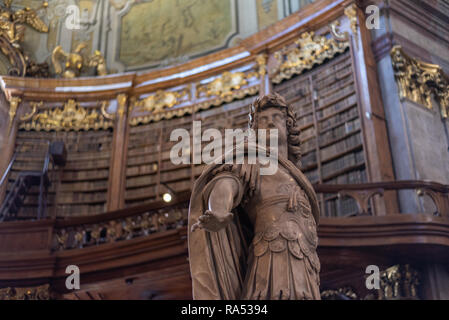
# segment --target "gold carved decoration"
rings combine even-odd
[[[189,96],[189,91],[187,89],[180,91],[165,91],[159,90],[154,94],[140,100],[133,99],[131,102],[131,110],[137,112],[148,112],[151,114],[135,117],[130,119],[130,125],[136,125],[139,123],[147,123],[151,121],[158,121],[162,119],[170,119],[174,117],[178,117],[183,115],[187,112],[186,108],[173,108],[177,105],[181,103],[181,98]]]
[[[350,22],[350,27],[353,34],[356,45],[358,48],[358,27],[357,8],[357,4],[353,4],[345,8],[344,14],[345,12],[345,14],[348,18]]]
[[[118,106],[117,115],[118,113],[120,120],[125,115],[126,111],[127,102],[127,98],[128,98],[126,94],[119,94],[117,97]]]
[[[260,78],[261,78],[266,75],[266,67],[268,56],[267,54],[258,54],[260,55],[256,56],[256,62],[258,66],[258,73]]]
[[[97,75],[102,76],[107,74],[106,62],[100,51],[96,50],[92,56],[87,58],[83,56],[83,52],[87,45],[86,43],[82,42],[75,49],[74,53],[67,53],[63,50],[61,46],[57,46],[52,53],[52,63],[56,74],[62,74],[62,78],[74,78],[80,76],[81,72],[84,67],[96,67]],[[61,66],[64,65],[65,69]]]
[[[20,48],[20,43],[23,41],[25,32],[25,25],[28,25],[37,31],[47,33],[48,29],[47,25],[39,18],[36,11],[27,7],[14,12],[11,9],[11,0],[7,1],[3,1],[5,8],[0,8],[0,35],[4,37],[16,48]],[[47,1],[44,1],[42,7],[46,8],[48,5]]]
[[[341,42],[334,39],[328,39],[323,36],[315,36],[314,32],[306,32],[301,35],[299,39],[295,42],[295,47],[291,48],[285,48],[275,53],[274,56],[278,62],[278,67],[276,67],[272,73],[272,83],[279,83],[286,79],[290,79],[294,75],[300,74],[306,70],[312,69],[314,65],[322,64],[326,59],[330,59],[340,53],[343,53],[349,46],[349,42]]]
[[[108,74],[106,65],[106,61],[100,51],[96,50],[95,50],[94,54],[91,57],[88,62],[88,66],[96,68],[97,74],[99,76],[103,76]]]
[[[43,106],[43,101],[42,101],[38,103],[36,102],[30,102],[31,110],[32,111],[26,114],[20,118],[20,121],[23,122],[30,120],[34,115],[37,112],[38,108],[42,108]]]
[[[183,93],[166,91],[158,90],[155,94],[148,97],[142,100],[136,101],[133,106],[133,110],[134,109],[138,111],[161,112],[174,106],[178,103],[178,99],[183,95],[184,91]]]
[[[15,117],[17,112],[18,107],[21,102],[21,98],[17,97],[11,97],[10,101],[8,102],[10,103],[9,114],[8,132],[8,136],[9,135],[14,122]]]
[[[205,92],[208,97],[213,96],[225,97],[229,95],[232,95],[234,90],[239,90],[243,86],[247,84],[247,75],[242,72],[234,72],[232,73],[227,71],[223,73],[223,74],[207,84],[198,88],[198,94]]]
[[[4,7],[0,7],[0,48],[2,52],[9,60],[12,66],[8,72],[9,75],[18,76],[33,76],[37,75],[42,76],[48,75],[45,69],[46,65],[45,63],[39,64],[33,61],[25,54],[21,45],[23,41],[27,25],[39,32],[48,33],[48,26],[38,17],[37,11],[28,7],[15,11],[11,9],[12,0],[4,0]],[[49,4],[45,1],[44,1],[41,8],[46,8]]]
[[[160,90],[142,100],[137,100],[131,97],[131,110],[135,115],[130,117],[129,122],[132,126],[153,121],[157,121],[179,117],[201,110],[205,110],[213,106],[218,106],[224,103],[229,103],[236,99],[242,99],[249,95],[256,95],[260,88],[260,79],[266,74],[267,54],[261,54],[255,57],[255,63],[244,67],[247,69],[245,72],[237,71],[232,72],[226,71],[209,82],[196,84],[196,95],[190,98],[190,87],[182,90],[174,91],[164,91]],[[149,113],[143,115],[134,113]]]
[[[42,286],[27,288],[13,288],[9,287],[5,288],[0,288],[0,300],[50,300],[50,292],[49,285],[47,284]]]
[[[409,265],[396,265],[382,272],[380,276],[380,281],[379,300],[389,300],[412,299],[419,299],[418,290],[420,283],[418,272]]]
[[[440,106],[440,110],[442,118],[447,118],[449,111],[449,78],[438,65],[430,64],[410,57],[404,52],[400,46],[395,46],[391,51],[391,55],[396,81],[398,86],[401,100],[406,98],[424,106],[429,109],[433,109],[432,100],[432,95]]]
[[[99,112],[95,109],[90,110],[86,108],[80,107],[78,103],[75,100],[71,99],[61,108],[42,110],[36,113],[33,106],[34,113],[33,111],[27,115],[25,120],[29,120],[31,121],[20,124],[20,128],[27,130],[33,130],[40,131],[42,130],[49,131],[53,130],[58,131],[66,131],[73,130],[77,131],[82,130],[94,130],[107,129],[113,127],[113,122],[107,117],[105,117],[106,107],[107,102],[102,102],[100,109],[103,110]]]
[[[338,41],[348,41],[349,39],[349,33],[347,32],[340,32],[340,28],[341,24],[340,20],[337,20],[335,21],[329,25],[330,30],[333,37],[334,38]]]

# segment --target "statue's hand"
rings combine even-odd
[[[233,218],[233,212],[218,213],[220,212],[214,212],[207,210],[204,214],[199,217],[197,222],[192,225],[191,231],[193,232],[197,229],[204,229],[210,232],[216,232],[227,226],[231,222]]]

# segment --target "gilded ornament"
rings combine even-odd
[[[345,12],[345,14],[348,18],[350,22],[350,27],[354,37],[354,40],[358,48],[358,27],[357,8],[357,4],[353,4],[345,8],[344,14]]]
[[[21,102],[21,98],[17,97],[11,97],[10,101],[8,102],[10,103],[9,114],[8,132],[8,136],[9,134],[13,125],[15,117],[18,107]]]
[[[290,79],[292,76],[303,73],[306,70],[312,69],[314,65],[322,64],[326,59],[330,59],[349,48],[349,44],[347,41],[343,42],[337,41],[334,39],[328,39],[323,36],[315,36],[314,32],[308,32],[301,34],[300,38],[295,42],[295,46],[291,48],[286,47],[279,51],[275,52],[274,56],[278,62],[278,66],[274,68],[271,75],[273,83],[279,83],[286,79]]]
[[[27,130],[33,130],[40,131],[42,130],[49,131],[53,130],[58,131],[64,130],[65,131],[73,130],[77,131],[95,129],[93,130],[106,129],[113,127],[113,122],[106,118],[102,112],[96,109],[89,109],[80,107],[78,103],[75,100],[71,99],[61,108],[42,110],[31,116],[29,115],[26,117],[32,121],[21,123],[20,128]],[[103,102],[101,109],[105,109],[105,102]]]
[[[422,105],[429,109],[433,109],[432,96],[439,103],[441,115],[444,119],[448,117],[449,107],[449,78],[444,72],[440,66],[423,62],[423,61],[409,57],[400,46],[395,46],[391,51],[391,55],[394,72],[399,91],[400,99],[406,98],[414,102]]]
[[[207,96],[219,96],[223,98],[232,94],[234,90],[239,90],[243,86],[247,84],[247,75],[242,72],[234,72],[232,73],[227,71],[223,73],[223,74],[204,86],[199,87],[198,93],[205,92]]]
[[[36,10],[26,7],[15,12],[11,10],[11,6],[12,0],[4,1],[4,8],[0,8],[0,36],[5,37],[15,48],[20,48],[20,43],[23,41],[25,32],[25,25],[28,25],[39,32],[48,33],[48,27],[38,16]],[[42,7],[46,8],[49,4],[45,1],[42,6]]]
[[[409,265],[395,265],[380,273],[380,281],[379,300],[390,300],[413,299],[419,299],[418,293],[418,289],[420,282],[419,273]]]
[[[67,53],[63,50],[61,46],[57,46],[52,53],[52,63],[56,74],[62,74],[62,78],[74,78],[80,76],[82,70],[85,66],[90,67],[95,67],[98,75],[102,76],[107,74],[106,62],[100,51],[96,50],[92,56],[87,58],[82,54],[87,45],[85,42],[81,42],[75,49],[74,53]],[[65,70],[63,67],[64,64]]]

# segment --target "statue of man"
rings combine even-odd
[[[280,299],[320,299],[319,282],[320,263],[316,251],[318,241],[316,228],[319,218],[319,209],[316,195],[310,182],[296,166],[300,159],[300,131],[296,124],[296,114],[279,94],[271,94],[256,99],[251,107],[250,122],[250,129],[278,130],[277,171],[271,175],[260,175],[260,168],[264,166],[261,162],[253,163],[248,160],[250,146],[245,145],[244,164],[228,163],[208,165],[195,183],[192,193],[189,211],[189,257],[193,286],[193,299],[240,299],[257,300]],[[259,140],[257,145],[252,144],[258,150],[262,149]],[[236,147],[233,151],[238,152]]]

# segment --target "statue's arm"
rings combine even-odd
[[[237,205],[234,201],[239,191],[239,185],[235,179],[223,177],[215,183],[209,195],[208,202],[208,210],[204,214],[199,217],[197,222],[192,227],[192,231],[196,230],[197,228],[204,229],[211,232],[215,232],[227,226],[232,221],[233,217],[232,209]]]

